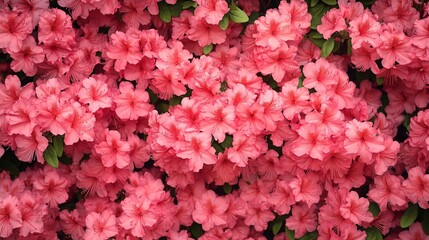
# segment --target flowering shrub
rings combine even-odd
[[[387,239],[396,240],[429,239],[429,40],[429,4],[410,0],[281,0],[191,0],[0,0],[0,130],[0,237],[10,239],[278,239]]]

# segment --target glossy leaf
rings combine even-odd
[[[45,151],[44,150],[43,156],[46,162],[51,166],[55,168],[58,168],[59,164],[59,162],[57,154],[54,148],[50,143]]]
[[[237,6],[233,4],[230,4],[229,6],[230,10],[229,12],[230,18],[230,20],[236,23],[244,23],[249,21],[249,18],[246,13]]]
[[[321,51],[321,56],[325,58],[329,56],[333,50],[335,45],[335,42],[333,38],[328,39],[322,46]]]
[[[400,225],[402,228],[406,228],[413,224],[416,219],[417,219],[418,213],[418,209],[419,209],[418,205],[414,204],[413,204],[409,206],[402,216],[400,220]]]

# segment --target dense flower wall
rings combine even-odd
[[[405,240],[429,240],[429,16],[429,3],[409,0],[194,0],[0,0],[0,144],[0,239],[203,239],[240,239]]]

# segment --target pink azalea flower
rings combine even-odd
[[[35,155],[39,163],[44,163],[44,159],[43,154],[44,150],[48,147],[48,140],[42,134],[39,127],[35,127],[30,137],[19,135],[15,137],[15,140],[17,148],[15,152],[16,156],[22,161],[27,162],[31,162],[34,158]]]
[[[146,228],[152,227],[157,221],[157,215],[152,210],[153,205],[152,205],[150,200],[143,197],[137,197],[136,195],[132,195],[124,199],[121,203],[123,213],[119,219],[119,224],[126,229],[130,229],[133,236],[138,237],[145,237],[147,229]]]
[[[381,31],[381,26],[374,15],[367,11],[365,12],[354,19],[349,23],[350,25],[349,29],[351,33],[349,34],[352,39],[352,47],[355,49],[360,48],[362,43],[365,42],[369,43],[373,47],[378,47],[380,43],[379,37],[380,29]]]
[[[184,159],[187,159],[187,163],[190,171],[198,172],[202,169],[204,164],[215,164],[217,160],[215,153],[215,149],[211,145],[211,136],[208,134],[203,132],[199,133],[195,132],[185,133],[185,139],[184,143],[180,149],[176,151],[177,156]]]
[[[299,69],[298,63],[294,60],[297,51],[297,47],[293,45],[288,46],[286,43],[282,43],[276,50],[261,49],[256,51],[256,54],[260,54],[257,59],[257,63],[260,70],[264,75],[272,74],[273,77],[276,82],[281,82],[287,72],[288,73],[293,72]]]
[[[317,31],[322,34],[324,39],[329,39],[332,35],[335,32],[347,29],[346,23],[339,9],[333,8],[324,15],[321,19],[321,24],[317,26]]]
[[[226,32],[221,29],[218,25],[212,25],[207,23],[204,18],[192,17],[190,20],[190,28],[188,32],[188,38],[193,41],[198,41],[198,44],[202,47],[212,44],[222,44],[226,39]]]
[[[0,201],[0,237],[5,238],[11,236],[13,229],[20,228],[23,224],[21,211],[18,207],[19,200],[14,196],[8,195]]]
[[[203,230],[207,231],[213,228],[213,227],[222,225],[227,223],[226,218],[225,212],[228,207],[227,201],[222,197],[216,196],[215,192],[209,190],[201,195],[195,204],[195,209],[192,213],[193,219],[198,223],[202,224]]]
[[[41,14],[39,23],[38,40],[43,43],[47,43],[51,41],[61,41],[65,42],[74,41],[74,30],[72,26],[72,22],[70,16],[63,11],[59,9],[54,8],[49,11],[46,11]]]
[[[258,231],[262,231],[267,228],[268,224],[268,222],[272,221],[275,217],[275,216],[269,208],[269,204],[265,202],[263,203],[254,202],[250,202],[247,204],[247,208],[246,215],[244,221],[245,224],[249,226],[249,225],[253,225],[254,229]]]
[[[11,64],[11,68],[16,72],[22,71],[28,76],[34,76],[37,71],[36,64],[43,62],[44,58],[43,50],[41,47],[37,46],[35,41],[32,36],[28,36],[23,42],[21,47],[18,51],[14,52],[10,52],[11,57],[14,59]]]
[[[373,127],[371,123],[365,122],[360,122],[354,119],[346,124],[346,134],[347,138],[344,144],[344,147],[347,153],[351,153],[358,154],[362,162],[369,164],[374,161],[373,154],[382,152],[386,148],[383,143],[383,139]]]
[[[84,237],[86,239],[100,240],[104,240],[114,236],[118,233],[118,229],[116,226],[116,219],[114,214],[109,210],[105,210],[101,213],[92,212],[87,215],[85,219],[85,223],[87,228],[85,232]]]
[[[420,207],[425,209],[429,208],[428,204],[429,196],[429,174],[425,174],[425,171],[420,167],[418,166],[413,168],[408,171],[408,177],[403,183],[404,191],[407,197],[411,202],[415,203],[419,203]]]
[[[140,25],[145,25],[149,24],[151,19],[149,13],[146,9],[148,3],[147,1],[129,0],[125,0],[119,10],[119,12],[123,13],[122,18],[123,21],[126,22],[129,27],[138,29]]]
[[[84,227],[84,219],[80,216],[79,211],[75,209],[71,211],[65,210],[61,211],[59,215],[60,219],[60,225],[63,232],[67,234],[71,235],[72,238],[75,239],[83,238],[84,232],[83,225]]]
[[[63,177],[59,175],[56,171],[52,170],[47,167],[45,167],[43,171],[43,175],[38,179],[33,182],[34,187],[41,195],[44,202],[48,203],[52,207],[58,206],[56,205],[63,203],[68,199],[67,188],[67,180]]]
[[[202,107],[201,112],[201,118],[200,129],[205,132],[211,133],[215,139],[215,140],[219,142],[223,142],[225,138],[226,133],[232,134],[236,132],[235,116],[234,107],[230,105],[225,105],[220,101],[216,101],[215,105],[207,105]]]
[[[419,240],[417,239],[424,240],[429,240],[429,236],[423,231],[423,228],[422,223],[418,222],[414,222],[409,228],[410,229],[400,232],[398,236],[400,240]]]
[[[380,177],[378,176],[374,178],[374,183],[375,187],[368,192],[368,196],[377,203],[381,210],[381,211],[385,211],[387,208],[387,204],[390,204],[391,206],[402,207],[406,205],[407,203],[405,194],[401,185],[401,179],[393,175],[388,174],[384,174],[384,175]]]
[[[120,92],[119,96],[116,97],[114,101],[116,104],[116,109],[115,111],[119,118],[126,120],[136,120],[140,117],[144,117],[148,115],[150,110],[153,108],[149,104],[149,96],[147,92],[143,89],[139,88],[134,89],[133,85],[129,82],[122,82],[119,87]]]
[[[412,43],[411,38],[407,36],[403,33],[401,29],[387,29],[382,31],[380,35],[380,39],[382,42],[381,46],[377,48],[377,52],[382,59],[383,57],[382,64],[383,66],[388,69],[392,68],[396,62],[403,65],[410,63],[413,59],[414,53],[413,49],[411,45]]]
[[[370,222],[374,219],[370,211],[369,213],[369,203],[368,199],[364,198],[359,198],[359,197],[357,193],[358,192],[352,191],[347,194],[346,201],[346,203],[341,205],[340,208],[340,212],[342,216],[346,219],[348,219],[354,223],[356,224],[360,224],[363,222]]]
[[[125,69],[127,63],[132,64],[137,64],[142,57],[143,56],[139,45],[139,35],[136,29],[131,29],[125,33],[118,31],[111,35],[111,46],[109,46],[107,53],[108,57],[116,60],[114,67],[116,71],[120,71]]]
[[[32,19],[30,15],[26,13],[8,12],[2,11],[0,15],[0,48],[6,48],[13,52],[18,52],[22,46],[23,42],[32,31],[33,29]]]
[[[298,202],[302,201],[306,203],[310,208],[312,204],[315,204],[319,202],[322,191],[321,185],[319,183],[319,176],[311,172],[307,174],[299,174],[296,178],[292,179],[289,185],[292,190],[293,195],[295,196],[295,200]]]
[[[106,130],[105,133],[106,140],[94,146],[96,152],[101,155],[102,164],[106,167],[111,167],[114,165],[119,168],[124,168],[130,164],[130,157],[129,153],[131,149],[129,144],[125,141],[122,141],[120,133],[118,131],[110,130]]]
[[[31,233],[42,233],[44,230],[44,226],[43,217],[48,214],[47,207],[46,205],[34,198],[32,194],[27,192],[20,196],[20,200],[22,221],[22,225],[20,229],[20,236],[27,237]]]
[[[71,145],[79,141],[79,140],[92,141],[94,140],[94,135],[95,135],[93,127],[95,122],[95,118],[93,114],[84,112],[86,111],[84,109],[79,103],[75,102],[70,106],[66,107],[60,116],[65,126],[66,131],[65,132],[65,136],[64,141],[65,145]]]
[[[292,215],[286,219],[286,223],[285,225],[290,229],[295,231],[295,237],[299,238],[303,236],[307,232],[312,232],[317,229],[316,213],[315,215],[316,210],[316,206],[312,204],[310,208],[305,204],[301,204],[299,205],[294,205],[292,208]]]
[[[28,84],[22,87],[21,86],[21,82],[19,78],[15,75],[9,75],[5,78],[4,83],[0,83],[0,113],[7,113],[12,107],[20,98],[25,99],[30,99],[34,93],[33,84]]]
[[[255,43],[257,46],[266,47],[271,50],[274,50],[280,47],[282,41],[294,40],[296,36],[293,27],[291,23],[291,18],[290,14],[283,14],[278,11],[279,10],[271,9],[266,12],[265,16],[262,16],[257,20],[255,22],[257,32],[253,36],[255,39]]]
[[[112,100],[108,95],[108,88],[107,84],[99,80],[97,80],[91,77],[82,80],[82,87],[78,94],[80,102],[88,105],[88,109],[92,112],[96,112],[99,108],[107,108],[111,107]]]
[[[209,25],[210,24],[217,25],[222,19],[225,14],[229,11],[228,4],[225,0],[195,0],[198,4],[197,8],[195,9],[194,14],[197,17],[205,19]]]
[[[36,120],[37,118],[37,113],[28,101],[29,100],[19,99],[12,107],[11,111],[9,111],[6,117],[9,127],[8,132],[10,134],[19,134],[23,135],[27,137],[31,137],[34,128],[37,124]]]

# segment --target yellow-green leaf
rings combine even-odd
[[[246,13],[237,6],[235,4],[231,4],[229,5],[230,11],[229,10],[230,20],[236,23],[244,23],[249,21],[249,18]]]
[[[223,30],[226,30],[228,28],[229,24],[229,19],[228,14],[225,14],[222,19],[219,23],[219,27]]]

